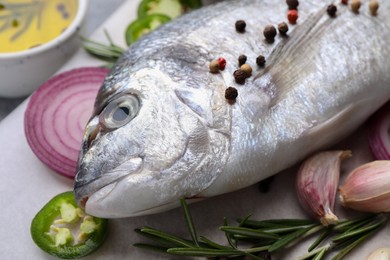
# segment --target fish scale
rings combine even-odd
[[[283,0],[243,0],[239,1],[227,1],[189,13],[161,27],[134,43],[117,63],[99,91],[95,105],[95,110],[86,129],[74,187],[77,201],[93,216],[117,218],[157,213],[179,206],[179,198],[186,197],[190,202],[244,188],[281,171],[300,161],[313,152],[329,147],[352,132],[390,97],[390,19],[383,10],[390,10],[390,2],[384,0],[376,17],[370,16],[367,6],[363,5],[359,14],[355,14],[346,6],[339,4],[336,18],[331,18],[326,11],[327,4],[322,1],[300,1],[298,25],[291,25],[287,37],[278,35],[273,43],[267,42],[261,32],[268,23],[276,25],[286,19],[287,7]],[[235,83],[233,73],[238,67],[238,58],[242,53],[248,56],[248,62],[253,68],[253,75],[242,85]],[[226,69],[215,74],[209,72],[209,62],[223,56],[227,62]],[[239,90],[235,104],[229,104],[224,98],[225,90],[229,85]],[[124,106],[129,113],[123,121],[113,121],[112,104],[118,109]],[[237,33],[234,23],[242,19],[247,22],[246,33]],[[256,57],[261,54],[267,58],[265,69],[256,65]]]

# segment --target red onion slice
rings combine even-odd
[[[390,160],[390,138],[389,134],[390,130],[390,102],[386,104],[373,115],[369,121],[369,128],[368,141],[370,149],[373,155],[376,160]]]
[[[32,95],[25,112],[24,123],[25,134],[29,145],[37,157],[50,168],[60,174],[73,179],[76,173],[77,161],[85,126],[87,123],[92,113],[95,100],[97,93],[109,70],[104,68],[92,67],[87,67],[68,71],[53,77],[45,83]]]

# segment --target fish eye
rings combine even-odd
[[[139,111],[140,105],[139,99],[135,95],[131,94],[127,94],[113,100],[104,108],[99,117],[102,124],[104,128],[112,130],[123,126],[131,121],[135,117],[136,117]]]

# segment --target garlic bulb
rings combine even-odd
[[[347,158],[351,157],[351,151],[326,151],[314,155],[305,160],[299,169],[296,182],[296,187],[299,200],[302,206],[320,220],[322,224],[326,226],[338,222],[338,217],[333,212],[336,193],[339,182],[341,160]]]
[[[367,260],[389,260],[390,258],[390,248],[386,247],[388,248],[379,248],[370,253],[370,254],[367,258]]]
[[[339,189],[340,193],[340,201],[343,206],[360,211],[376,213],[381,212],[390,212],[390,161],[386,160],[378,160],[363,165],[355,169],[349,174],[344,183]]]

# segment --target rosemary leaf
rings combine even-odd
[[[360,227],[355,230],[348,230],[345,232],[341,234],[334,237],[333,237],[332,241],[336,243],[346,239],[348,239],[355,236],[364,234],[372,230],[379,228],[386,220],[386,218],[382,215],[378,215],[380,216],[376,217],[371,221],[364,226],[362,227]]]
[[[187,204],[184,198],[181,198],[180,201],[182,209],[183,209],[186,222],[189,232],[195,245],[199,247],[196,231],[193,221],[192,217]]]
[[[300,229],[309,227],[311,226],[306,225],[304,226],[300,226],[284,227],[274,228],[268,229],[270,228],[264,229],[262,229],[263,232],[277,234],[289,233],[295,231],[300,230]]]
[[[346,255],[351,251],[359,244],[363,242],[366,238],[373,234],[376,230],[377,229],[374,229],[362,236],[357,238],[354,242],[350,243],[348,243],[348,245],[333,257],[332,260],[342,260],[344,257]]]
[[[329,243],[328,245],[318,248],[296,259],[296,260],[300,260],[311,259],[319,254],[321,254],[322,251],[324,251],[324,255],[330,248],[331,250],[331,246]]]
[[[309,248],[308,251],[310,252],[314,249],[322,242],[327,238],[331,231],[331,228],[326,228],[320,235],[313,243]]]
[[[233,241],[232,236],[229,232],[225,232],[225,235],[227,240],[229,244],[232,248],[236,248],[237,246],[238,245],[234,242]],[[228,226],[227,218],[225,216],[224,219],[224,226]]]
[[[368,216],[351,220],[347,220],[339,221],[339,223],[333,227],[333,230],[341,232],[344,232],[351,229],[351,228],[357,224],[362,222],[366,220],[372,219],[372,218],[376,216],[372,215],[369,215],[371,216]]]
[[[259,221],[247,219],[248,220],[242,219],[238,219],[238,222],[242,222],[242,226],[244,227],[259,228],[257,229],[264,228],[275,228],[284,227],[301,226],[315,224],[314,222],[310,220],[296,219],[283,219],[267,220]]]
[[[370,217],[370,218],[365,219],[356,223],[353,225],[348,229],[343,233],[347,233],[357,230],[362,227],[368,224],[373,221],[374,217]]]
[[[327,250],[324,248],[318,252],[312,259],[313,260],[319,260],[323,259]]]
[[[273,244],[275,241],[275,239],[274,238],[270,239],[260,238],[255,238],[247,236],[237,235],[233,235],[233,239],[237,241],[242,242],[253,244],[255,248],[256,247],[265,246]]]
[[[262,238],[278,240],[279,236],[274,234],[268,233],[253,229],[240,227],[230,226],[223,226],[219,228],[219,229],[230,234],[236,235],[240,235],[247,236],[253,238]]]
[[[152,251],[159,252],[167,253],[168,248],[159,246],[152,245],[140,243],[137,243],[132,245],[135,246],[135,247],[144,249]]]
[[[265,220],[261,222],[266,222],[276,224],[278,224],[290,226],[299,226],[315,224],[317,223],[311,220],[305,219],[272,219],[270,220]]]
[[[156,236],[157,237],[173,243],[177,245],[178,246],[189,247],[194,247],[195,245],[191,242],[174,235],[148,227],[145,227],[140,229],[140,232]]]
[[[271,246],[268,251],[271,253],[276,251],[286,246],[298,238],[302,237],[304,234],[308,232],[315,227],[317,227],[317,225],[311,225],[311,226],[298,230],[285,236],[284,236],[271,245]]]
[[[212,249],[204,248],[193,247],[191,248],[171,248],[167,250],[168,253],[177,255],[188,256],[209,257],[234,256],[239,256],[243,254],[242,252],[233,249],[229,250]]]
[[[268,250],[270,247],[270,245],[266,246],[258,247],[254,247],[247,249],[246,249],[243,251],[250,253],[258,253],[268,251]]]
[[[250,214],[243,219],[240,219],[236,221],[239,222],[239,225],[237,226],[241,227],[245,227],[246,222],[249,221],[249,220],[252,215],[253,214]]]
[[[116,62],[118,58],[122,56],[125,51],[126,50],[117,45],[113,44],[111,39],[107,33],[108,40],[109,38],[110,45],[105,44],[91,40],[87,38],[81,37],[81,38],[85,43],[83,47],[88,53],[97,58],[102,60],[112,62]]]
[[[169,240],[167,240],[159,236],[157,236],[144,232],[141,231],[141,229],[135,229],[134,231],[139,234],[159,244],[167,249],[171,247],[176,247],[180,245],[179,243],[173,242]]]
[[[226,247],[228,246],[221,245],[203,236],[200,236],[199,239],[201,241],[208,245],[209,247],[217,249],[226,250],[231,249],[231,247]]]

